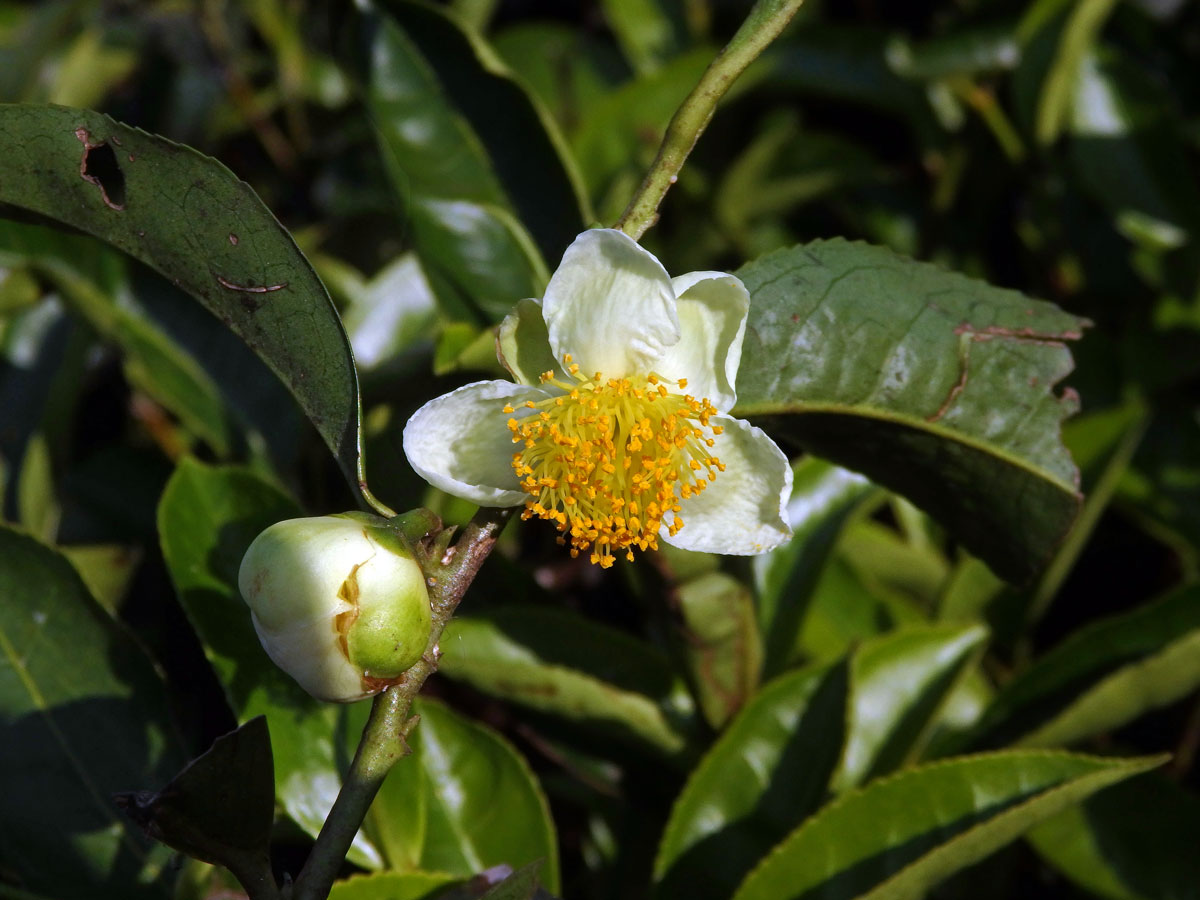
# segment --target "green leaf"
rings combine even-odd
[[[421,719],[410,740],[428,797],[428,823],[421,864],[424,869],[469,876],[502,863],[516,868],[542,859],[540,879],[552,892],[558,890],[559,876],[556,835],[545,798],[526,762],[500,735],[434,701],[420,698],[414,706]]]
[[[667,60],[677,52],[679,41],[671,18],[659,0],[602,0],[604,14],[631,66],[640,74],[654,72]]]
[[[481,691],[515,701],[534,709],[592,725],[610,738],[625,735],[666,753],[678,753],[685,745],[685,727],[692,712],[687,694],[665,657],[651,646],[622,633],[556,609],[510,605],[490,612],[452,619],[441,642],[444,654],[439,667],[445,675],[468,682]]]
[[[0,691],[0,821],[5,822],[4,865],[27,889],[53,896],[86,896],[113,900],[169,896],[166,886],[158,882],[168,857],[151,847],[141,831],[125,821],[109,797],[115,792],[166,781],[183,761],[171,726],[163,684],[139,646],[97,605],[69,562],[56,551],[17,531],[0,526]]]
[[[708,724],[715,729],[720,729],[757,689],[762,670],[762,639],[757,626],[752,595],[744,585],[724,573],[712,572],[680,584],[677,590],[684,628],[684,648],[702,711]]]
[[[1162,757],[1117,760],[1058,753],[1022,751],[967,757],[935,763],[872,783],[830,805],[791,834],[754,870],[734,895],[734,900],[776,900],[813,897],[876,900],[918,897],[952,873],[989,855],[1039,822],[1107,786],[1161,764]]]
[[[192,857],[227,867],[249,891],[261,886],[274,886],[269,847],[274,815],[274,783],[270,741],[265,718],[258,716],[235,731],[217,738],[209,750],[190,763],[159,792],[142,791],[119,794],[114,798],[119,806],[151,836]]]
[[[777,673],[793,656],[804,615],[830,553],[846,522],[872,488],[870,482],[858,475],[814,457],[804,457],[793,465],[793,490],[787,509],[794,536],[790,543],[752,559],[758,603],[760,627],[766,642],[766,672]]]
[[[1200,858],[1195,851],[1196,822],[1200,822],[1200,799],[1157,773],[1149,773],[1113,787],[1037,826],[1027,837],[1041,857],[1085,889],[1097,895],[1118,900],[1168,900],[1195,896],[1200,880]]]
[[[124,355],[125,373],[131,383],[176,416],[187,430],[207,442],[217,455],[225,458],[231,453],[232,431],[226,409],[215,384],[194,358],[119,296],[129,291],[122,257],[86,238],[58,233],[48,229],[0,220],[0,257],[10,254],[26,260],[66,297],[72,310],[88,322],[103,339],[118,346]]]
[[[480,900],[537,900],[537,896],[539,884],[537,863],[531,863],[514,872],[492,887],[481,896]]]
[[[277,799],[287,814],[310,835],[318,834],[340,786],[341,768],[334,738],[339,708],[315,701],[269,659],[259,641],[237,587],[237,573],[247,546],[270,524],[302,514],[296,504],[279,489],[248,470],[236,467],[211,467],[187,458],[181,461],[163,493],[158,510],[158,526],[164,559],[181,604],[198,636],[240,722],[265,714],[271,734]],[[360,834],[350,859],[373,869],[382,864],[378,851]]]
[[[1056,140],[1064,127],[1072,110],[1072,102],[1084,58],[1090,52],[1104,24],[1116,6],[1116,0],[1082,0],[1074,6],[1064,25],[1056,52],[1045,80],[1038,107],[1035,130],[1039,143],[1047,146]]]
[[[437,873],[413,872],[380,872],[367,875],[356,875],[346,880],[335,882],[329,896],[329,900],[422,900],[433,895],[438,888],[451,884],[458,879],[453,876]]]
[[[1173,249],[1193,240],[1200,226],[1200,193],[1178,120],[1170,113],[1172,98],[1143,68],[1115,51],[1105,49],[1087,53],[1080,59],[1072,90],[1069,126],[1071,162],[1085,189],[1109,212],[1117,229],[1129,239],[1159,251]]]
[[[363,54],[370,62],[366,76],[365,99],[380,139],[385,164],[412,226],[412,239],[431,285],[447,317],[489,324],[501,317],[521,297],[539,296],[549,275],[534,243],[510,211],[507,197],[481,141],[469,122],[448,102],[437,74],[415,41],[388,15],[376,21]]]
[[[1014,743],[1023,746],[1050,746],[1069,743],[1120,726],[1143,713],[1183,697],[1200,686],[1200,586],[1183,588],[1132,612],[1102,620],[1078,630],[1003,689],[978,725],[969,746],[996,747]]]
[[[489,160],[511,203],[511,210],[531,235],[545,260],[555,262],[592,217],[578,172],[552,117],[507,68],[502,59],[478,33],[464,28],[431,3],[386,0],[385,8],[413,39],[437,77],[445,96],[466,119],[485,147]]]
[[[886,57],[891,69],[903,77],[920,81],[933,81],[960,76],[972,76],[1010,70],[1020,62],[1021,50],[1012,24],[967,27],[914,44],[902,38],[896,38],[887,46]]]
[[[249,187],[218,162],[191,149],[116,122],[98,113],[57,107],[0,105],[0,152],[8,174],[0,182],[0,202],[22,207],[92,234],[151,266],[204,305],[243,339],[287,385],[326,442],[352,485],[359,485],[359,389],[348,342],[327,293],[292,239]]]
[[[937,519],[1002,576],[1018,581],[1031,579],[1062,539],[1080,507],[1076,469],[1060,439],[1061,420],[1079,405],[1072,391],[1057,397],[1050,389],[1071,370],[1071,357],[1063,342],[1078,337],[1084,323],[1050,304],[898,256],[883,248],[833,239],[778,251],[738,270],[753,298],[738,381],[738,416],[774,416],[775,432],[906,496]]]
[[[737,716],[693,772],[672,810],[653,867],[658,896],[717,900],[729,897],[741,878],[768,849],[822,802],[841,753],[849,686],[848,666],[841,663],[790,672],[762,688]]]
[[[987,637],[986,628],[975,626],[927,626],[898,630],[863,645],[852,657],[846,739],[839,768],[832,781],[833,790],[840,792],[911,762],[919,754],[940,711],[971,662],[977,658]]]

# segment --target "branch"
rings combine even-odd
[[[737,78],[783,30],[802,4],[803,0],[759,0],[734,36],[708,67],[696,86],[680,106],[668,126],[657,156],[641,186],[615,226],[637,241],[657,220],[660,204],[714,113],[718,102]]]

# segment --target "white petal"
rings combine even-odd
[[[547,330],[539,300],[527,299],[518,302],[514,310],[505,317],[498,330],[496,344],[498,361],[511,373],[517,384],[530,385],[540,385],[540,374],[551,370],[560,380],[564,375],[550,348]]]
[[[672,538],[664,527],[659,537],[677,547],[688,550],[733,555],[753,555],[773,549],[791,538],[791,530],[786,519],[786,505],[791,493],[792,471],[784,454],[762,430],[742,420],[726,416],[713,417],[712,422],[724,427],[723,433],[717,437],[713,452],[726,466],[701,494],[681,501],[680,514],[685,526]]]
[[[507,422],[513,415],[502,411],[507,402],[516,407],[527,400],[538,401],[547,395],[539,389],[501,381],[489,381],[469,384],[429,402],[416,411],[405,426],[402,446],[412,468],[431,484],[451,494],[484,506],[502,507],[522,505],[528,496],[520,488],[511,464],[514,448]]]
[[[706,398],[720,411],[728,412],[736,401],[735,383],[740,360],[749,304],[748,292],[738,278],[722,272],[694,272],[673,279],[672,284],[678,298],[677,312],[681,334],[680,340],[666,351],[656,371],[672,379],[687,378],[686,392],[694,396]]]
[[[660,262],[624,233],[609,228],[583,232],[569,247],[547,287],[542,304],[551,346],[557,359],[569,353],[587,376],[599,371],[609,378],[653,371],[664,350],[679,341],[679,327],[670,279]]]

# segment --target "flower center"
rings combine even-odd
[[[606,568],[613,564],[615,553],[624,551],[631,561],[634,549],[657,549],[657,535],[667,513],[674,514],[667,530],[673,536],[685,525],[679,516],[680,500],[700,494],[725,466],[710,450],[723,428],[709,423],[717,411],[709,401],[667,389],[686,389],[686,379],[672,381],[656,374],[606,379],[599,372],[587,379],[568,355],[563,358],[570,381],[559,380],[552,372],[542,373],[541,380],[564,393],[538,402],[528,401],[522,407],[504,406],[505,413],[524,412],[508,420],[513,442],[524,446],[511,461],[523,489],[531,495],[521,518],[539,517],[557,523],[560,544],[570,543],[572,557],[591,548],[590,561]]]

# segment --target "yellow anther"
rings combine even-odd
[[[542,381],[560,389],[562,394],[537,402],[525,401],[525,407],[537,410],[537,416],[507,420],[514,442],[524,448],[513,455],[512,465],[522,489],[530,495],[521,518],[540,518],[553,522],[559,532],[558,541],[569,546],[573,557],[585,552],[592,563],[610,568],[619,552],[632,559],[633,550],[657,549],[657,535],[665,517],[672,516],[667,532],[674,536],[684,525],[679,515],[680,501],[699,495],[724,466],[707,450],[720,430],[707,421],[716,411],[708,400],[675,393],[671,386],[682,389],[687,380],[673,381],[653,372],[643,377],[604,378],[599,372],[587,380],[568,354],[562,358],[570,382],[557,381],[553,372],[543,373]]]

